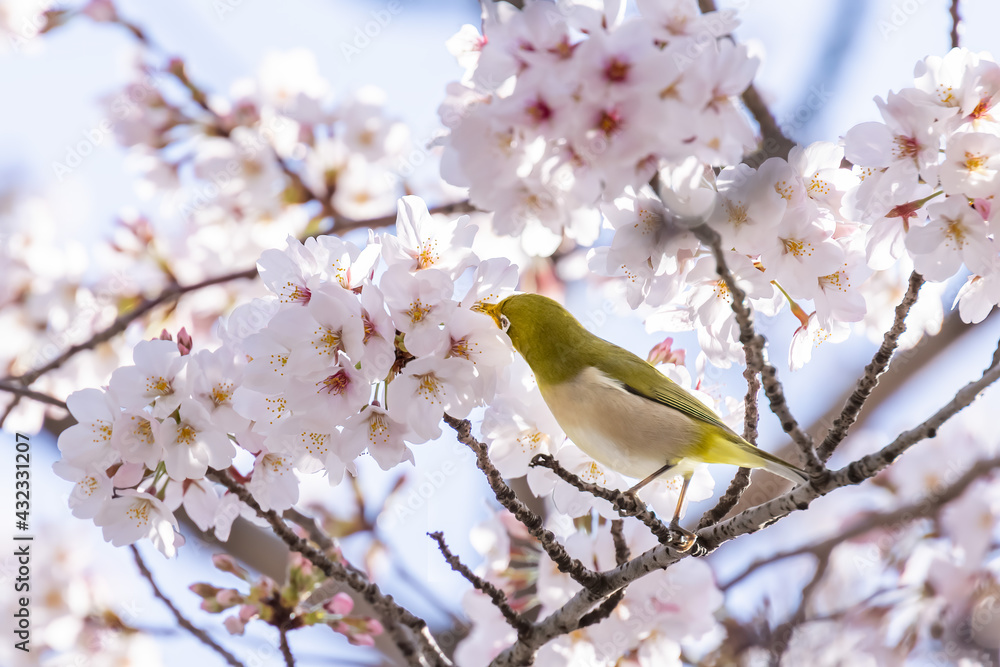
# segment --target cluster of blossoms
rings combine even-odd
[[[464,419],[475,406],[487,405],[483,428],[496,463],[507,476],[527,475],[535,494],[553,496],[559,511],[577,517],[590,513],[594,499],[556,480],[551,471],[527,468],[534,454],[557,454],[565,467],[604,486],[626,490],[631,482],[598,464],[562,437],[523,363],[510,369],[511,347],[492,319],[475,308],[512,293],[517,269],[504,259],[479,260],[470,248],[476,230],[465,216],[450,221],[434,219],[418,197],[401,198],[396,233],[371,238],[363,248],[333,235],[288,242],[286,250],[266,250],[258,261],[261,278],[273,295],[237,307],[221,328],[222,347],[193,352],[189,335],[137,343],[133,364],[114,370],[107,388],[76,391],[66,402],[78,423],[60,434],[56,473],[75,484],[69,503],[76,517],[92,518],[111,542],[120,546],[147,537],[169,556],[182,541],[173,512],[182,505],[198,526],[225,540],[236,517],[249,511],[231,493],[220,495],[206,475],[211,470],[233,469],[264,510],[286,510],[299,500],[299,474],[322,473],[335,485],[364,453],[386,470],[413,457],[409,446],[440,438],[443,414]],[[649,485],[642,496],[666,514],[676,500],[678,480],[664,479]],[[712,478],[704,469],[697,474],[687,496],[695,501],[712,495]],[[664,367],[684,387],[693,384],[682,365]],[[617,515],[610,504],[600,500],[598,510],[609,519]]]
[[[439,113],[450,131],[441,165],[445,180],[468,187],[471,202],[495,213],[493,223],[499,233],[518,234],[539,226],[588,246],[596,242],[602,219],[615,231],[610,245],[590,251],[590,269],[599,274],[624,278],[629,306],[644,309],[650,330],[695,330],[708,361],[722,367],[743,359],[728,291],[717,277],[713,255],[690,230],[705,221],[721,233],[729,267],[759,314],[776,315],[787,303],[800,324],[788,355],[792,369],[807,363],[815,344],[846,339],[853,325],[875,332],[884,319],[879,297],[888,285],[903,285],[911,267],[935,283],[951,279],[963,264],[972,274],[957,300],[964,320],[981,321],[999,298],[998,257],[991,204],[996,183],[996,122],[990,115],[1000,78],[993,60],[958,48],[943,58],[929,58],[918,66],[916,86],[878,101],[886,123],[864,123],[851,129],[840,144],[821,142],[753,167],[737,163],[753,143],[752,133],[733,100],[750,84],[756,65],[744,50],[721,38],[736,25],[730,13],[699,14],[694,2],[639,3],[640,14],[628,19],[584,6],[531,3],[516,11],[503,3],[484,23],[484,37],[467,25],[449,44],[468,71],[463,81],[452,85]],[[941,308],[922,305],[916,312],[907,345],[940,326]],[[944,287],[925,289],[924,305],[940,296]]]
[[[972,274],[956,300],[963,320],[980,322],[997,302],[1000,249],[995,243],[996,223],[990,206],[1000,187],[993,152],[999,127],[989,113],[1000,90],[1000,66],[987,57],[956,48],[943,58],[929,58],[918,65],[916,86],[889,96],[889,103],[877,100],[886,123],[863,123],[848,131],[841,145],[822,142],[792,150],[787,160],[772,157],[755,169],[745,165],[726,168],[716,175],[697,162],[660,171],[660,193],[645,187],[603,206],[615,234],[611,246],[591,251],[591,267],[600,274],[624,276],[629,305],[652,308],[646,324],[653,330],[697,329],[702,349],[713,363],[725,366],[743,357],[727,291],[716,275],[714,261],[689,228],[705,220],[721,235],[728,265],[758,312],[773,315],[787,303],[801,324],[790,347],[790,366],[798,368],[810,358],[810,343],[847,338],[850,323],[875,324],[872,311],[887,311],[877,300],[889,284],[902,282],[910,266],[934,284],[950,280],[963,266]],[[933,306],[917,313],[915,328],[933,330],[940,324],[941,309]],[[943,285],[927,290],[925,303],[939,299]],[[850,170],[841,166],[845,157],[855,165]],[[799,303],[812,302],[812,313]]]
[[[628,304],[652,308],[646,323],[653,330],[697,329],[700,345],[712,363],[725,366],[742,358],[737,326],[729,306],[730,295],[715,273],[715,261],[689,229],[696,222],[706,220],[722,237],[727,263],[758,312],[772,316],[787,303],[800,322],[788,355],[793,369],[808,361],[813,343],[847,338],[850,323],[862,322],[882,332],[872,312],[888,312],[878,300],[892,283],[900,284],[910,266],[933,283],[944,283],[964,267],[972,274],[956,299],[962,320],[980,322],[1000,298],[1000,249],[995,240],[997,225],[991,205],[1000,188],[996,165],[1000,127],[989,113],[1000,93],[1000,67],[988,57],[956,48],[943,58],[928,58],[917,66],[916,86],[877,101],[885,122],[862,123],[848,131],[841,145],[823,142],[792,150],[787,160],[771,157],[756,169],[744,164],[726,168],[716,175],[698,162],[661,170],[659,194],[646,186],[602,206],[615,235],[609,247],[591,250],[591,268],[599,273],[625,277]],[[914,314],[910,329],[935,331],[941,320],[941,285],[925,290],[924,306]],[[855,166],[841,167],[845,157]],[[812,313],[802,306],[811,301]]]
[[[274,295],[237,307],[222,329],[223,345],[217,350],[191,352],[191,339],[141,341],[134,349],[134,364],[115,370],[107,388],[77,391],[68,398],[69,409],[78,423],[60,434],[57,473],[76,484],[69,503],[77,516],[94,519],[116,546],[149,536],[165,554],[174,554],[177,523],[172,511],[182,504],[199,527],[225,539],[241,505],[230,493],[220,498],[205,474],[238,465],[237,450],[252,455],[252,468],[241,476],[263,509],[285,510],[297,501],[299,481],[294,473],[325,473],[332,483],[338,483],[357,457],[367,452],[384,470],[413,457],[407,445],[439,438],[444,413],[463,419],[474,406],[491,402],[497,390],[497,372],[510,361],[511,349],[490,317],[473,309],[479,303],[494,302],[513,290],[517,269],[501,258],[479,262],[469,247],[476,231],[464,216],[452,221],[434,220],[419,197],[401,199],[396,234],[370,239],[364,249],[332,235],[309,239],[303,244],[289,237],[287,249],[264,251],[258,264],[262,280]]]
[[[521,11],[505,3],[491,4],[494,15],[484,20],[482,36],[469,24],[448,43],[467,70],[462,82],[452,84],[438,114],[449,131],[442,160],[442,177],[452,184],[469,188],[470,202],[484,210],[495,211],[494,226],[499,233],[516,234],[540,226],[590,245],[597,239],[601,221],[594,204],[647,182],[664,163],[682,163],[691,156],[711,166],[736,163],[753,142],[753,131],[733,100],[750,84],[757,64],[744,47],[716,38],[730,33],[736,25],[731,11],[701,15],[695,2],[638,2],[641,15],[624,19],[624,3],[608,3],[614,8],[602,11],[582,3],[528,2]]]
[[[880,269],[905,253],[911,258],[917,271],[930,281],[947,281],[963,267],[971,274],[956,300],[964,322],[980,322],[1000,300],[1000,213],[994,202],[1000,194],[1000,121],[992,115],[1000,99],[1000,66],[986,53],[976,54],[964,49],[953,49],[943,57],[928,57],[916,67],[914,86],[877,101],[884,122],[861,123],[845,135],[846,158],[852,162],[863,183],[852,194],[851,203],[858,219],[871,225],[866,238],[866,255],[870,265]]]
[[[207,583],[193,583],[189,589],[202,598],[201,608],[210,613],[221,613],[238,606],[237,614],[225,618],[224,625],[231,634],[242,635],[248,623],[256,619],[279,627],[286,631],[322,624],[345,636],[352,645],[373,646],[375,637],[385,631],[378,619],[350,615],[354,609],[354,601],[347,593],[339,592],[331,596],[322,589],[327,577],[299,553],[291,552],[285,585],[280,585],[265,575],[254,581],[249,572],[238,564],[228,554],[218,554],[212,558],[216,568],[233,575],[250,586],[246,593],[234,588],[220,588]]]
[[[331,89],[311,53],[302,50],[266,55],[256,78],[235,82],[229,96],[207,95],[191,82],[180,60],[137,66],[132,82],[102,100],[103,118],[83,140],[73,144],[52,165],[57,180],[69,182],[89,155],[110,143],[109,132],[129,151],[125,160],[137,177],[136,191],[153,213],[123,210],[108,241],[97,244],[90,257],[81,243],[61,235],[57,221],[67,214],[42,197],[29,197],[0,204],[0,222],[7,238],[0,248],[0,304],[8,333],[0,361],[5,375],[18,376],[42,366],[63,350],[110,326],[118,315],[133,308],[137,302],[175,286],[195,284],[229,270],[250,269],[263,250],[280,246],[289,234],[299,237],[316,231],[332,217],[343,223],[391,214],[405,185],[396,172],[410,141],[406,125],[385,115],[383,93],[368,86],[335,107],[331,102]],[[104,383],[111,371],[126,362],[131,347],[146,334],[138,322],[126,336],[98,346],[95,353],[80,353],[59,369],[40,378],[36,388],[62,399],[76,387]],[[185,325],[198,340],[208,339],[219,315],[261,293],[259,284],[231,280],[225,285],[204,289],[163,313],[160,324],[172,330]],[[34,402],[20,401],[12,413],[24,427],[40,426],[45,412]],[[113,10],[97,20],[119,20]],[[0,401],[5,409],[13,397],[6,394]],[[84,273],[89,264],[100,269]]]

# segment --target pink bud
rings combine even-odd
[[[234,589],[224,589],[219,591],[216,598],[221,605],[227,606],[233,606],[242,602],[243,596],[240,592]]]
[[[190,590],[200,597],[205,598],[212,598],[219,592],[218,588],[206,583],[194,583],[189,586],[189,590]]]
[[[238,616],[243,623],[248,622],[257,616],[259,612],[257,606],[249,604],[240,607],[238,614]]]
[[[86,6],[80,11],[96,22],[109,22],[116,21],[118,18],[115,8],[111,0],[90,0]]]
[[[347,594],[343,592],[339,592],[335,596],[325,603],[324,608],[332,614],[343,616],[350,614],[353,609],[354,605],[353,599]]]
[[[369,634],[373,635],[373,636],[382,634],[384,632],[384,628],[382,624],[378,620],[373,618],[369,618],[366,623]]]
[[[246,581],[249,581],[249,573],[237,564],[234,558],[228,554],[216,554],[212,557],[213,565],[219,570],[230,573]]]
[[[182,327],[177,334],[177,343],[181,356],[189,355],[193,347],[193,340],[190,334],[186,332],[186,328]]]
[[[224,626],[232,635],[241,635],[244,633],[245,623],[240,620],[237,616],[230,616],[224,619]]]
[[[374,640],[371,635],[363,634],[348,635],[348,640],[350,644],[358,646],[364,646],[369,647],[374,645]]]

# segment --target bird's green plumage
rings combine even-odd
[[[630,393],[672,409],[690,420],[687,438],[679,439],[675,434],[663,433],[659,443],[645,443],[641,445],[669,455],[662,463],[674,463],[685,458],[708,462],[767,468],[790,478],[806,479],[802,471],[771,455],[756,448],[730,429],[717,415],[650,364],[632,353],[591,333],[564,308],[551,299],[533,293],[510,296],[492,308],[491,314],[500,322],[503,317],[509,322],[507,333],[514,346],[532,368],[543,396],[554,394],[552,388],[580,381],[586,369],[595,368],[605,377]]]
[[[514,346],[524,357],[533,371],[540,385],[561,383],[570,380],[587,366],[594,366],[610,377],[622,380],[630,391],[730,432],[738,440],[742,440],[711,411],[650,364],[632,353],[589,332],[562,306],[547,297],[531,294],[523,294],[507,298],[499,304],[499,310],[511,323],[507,332]]]

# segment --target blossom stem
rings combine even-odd
[[[776,280],[772,280],[771,284],[775,286],[784,296],[789,303],[792,313],[799,321],[802,326],[808,326],[808,315]]]

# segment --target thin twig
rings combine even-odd
[[[924,282],[922,276],[914,271],[909,278],[907,291],[895,310],[894,321],[889,330],[885,333],[882,343],[870,363],[865,367],[865,371],[856,388],[847,401],[843,409],[817,450],[817,455],[821,461],[826,462],[846,436],[878,382],[880,377],[887,369],[900,337],[906,330],[905,319],[919,296],[919,291]]]
[[[285,662],[286,667],[294,667],[295,662],[293,653],[292,652],[288,640],[287,629],[283,627],[279,627],[279,644],[281,652]]]
[[[705,223],[692,229],[698,238],[712,249],[717,265],[717,270],[732,296],[731,306],[740,328],[740,340],[748,354],[748,369],[761,374],[763,388],[772,412],[779,418],[783,429],[794,441],[805,459],[805,468],[812,478],[822,478],[826,473],[825,467],[816,455],[811,437],[803,431],[789,409],[781,384],[777,377],[777,369],[767,361],[765,347],[766,341],[762,335],[755,332],[752,313],[745,292],[740,288],[726,264],[720,235]]]
[[[830,550],[817,554],[818,558],[813,576],[803,589],[800,597],[799,604],[788,620],[776,627],[772,633],[771,646],[771,652],[773,664],[780,664],[782,658],[791,643],[791,638],[798,626],[805,622],[808,611],[808,606],[811,600],[828,569],[830,564]]]
[[[282,517],[286,520],[291,521],[305,530],[310,539],[320,547],[324,551],[339,550],[333,538],[323,530],[315,519],[303,513],[294,507],[292,507],[283,511]]]
[[[257,275],[257,268],[253,268],[214,277],[189,285],[176,285],[166,288],[158,296],[145,300],[132,310],[119,316],[112,325],[94,335],[86,341],[72,346],[45,365],[19,376],[9,376],[3,381],[16,381],[27,387],[42,375],[60,366],[79,352],[90,349],[124,331],[132,322],[159,306],[174,300],[184,294],[207,287],[239,279],[251,279]]]
[[[208,633],[195,626],[189,621],[184,616],[168,597],[164,595],[154,580],[137,547],[134,544],[130,546],[137,566],[141,574],[149,583],[155,596],[163,602],[172,613],[177,621],[178,625],[221,656],[230,665],[234,667],[244,667],[242,663],[229,652],[215,641]]]
[[[68,410],[66,402],[46,394],[22,387],[16,386],[6,382],[0,381],[0,391],[11,393],[19,397],[29,398],[49,405],[63,408]]]
[[[960,0],[951,0],[950,7],[950,15],[952,20],[952,24],[950,36],[951,48],[960,48],[960,29],[961,19],[959,11]]]
[[[726,491],[715,506],[702,516],[697,526],[696,531],[712,525],[723,519],[739,502],[750,483],[750,469],[740,467]]]
[[[454,571],[458,572],[478,590],[487,595],[502,614],[510,626],[516,630],[519,636],[530,631],[532,625],[510,606],[505,593],[494,585],[478,576],[451,551],[446,543],[442,532],[438,531],[427,534],[437,542],[438,547],[445,559]]]
[[[759,418],[758,395],[761,388],[759,376],[755,370],[753,361],[754,353],[750,346],[744,345],[746,364],[743,375],[747,382],[747,391],[744,401],[745,412],[744,417],[744,439],[753,445],[757,444]],[[750,469],[741,467],[737,472],[726,491],[720,498],[717,504],[702,516],[697,527],[698,531],[717,522],[726,516],[739,502],[750,483]]]
[[[631,552],[624,535],[624,521],[621,519],[614,519],[611,523],[611,533],[615,548],[616,562],[619,566],[628,561],[631,556]]]
[[[541,546],[560,571],[567,574],[585,588],[592,589],[600,583],[600,575],[587,568],[577,559],[571,557],[552,532],[544,528],[542,519],[518,499],[489,459],[487,447],[475,439],[471,434],[471,423],[467,420],[460,420],[445,414],[444,421],[456,431],[458,441],[469,447],[476,455],[477,465],[484,474],[498,501],[520,521],[539,542]]]
[[[742,101],[758,123],[761,133],[761,143],[759,149],[745,158],[747,164],[758,165],[770,157],[787,158],[792,148],[796,145],[794,141],[786,137],[755,86],[751,83],[741,97]]]
[[[345,583],[364,598],[379,614],[403,655],[410,665],[419,666],[424,665],[424,659],[431,659],[435,665],[451,667],[452,663],[439,648],[428,630],[425,622],[397,604],[391,596],[383,594],[377,585],[354,570],[350,570],[343,564],[335,561],[300,537],[273,511],[264,511],[249,491],[242,485],[237,483],[224,471],[210,470],[206,476],[223,485],[270,524],[275,534],[292,549],[302,554],[329,577]],[[419,651],[404,630],[404,626],[409,628],[416,634],[424,648],[423,652]]]
[[[624,587],[616,591],[597,607],[582,617],[579,622],[580,629],[599,623],[608,617],[620,603],[624,597],[628,587]],[[630,559],[630,551],[623,533],[624,523],[623,519],[616,519],[611,521],[611,532],[615,547],[616,561],[619,566],[625,564]]]
[[[614,610],[621,602],[624,597],[626,590],[625,586],[612,594],[594,609],[581,617],[578,623],[578,629],[582,629],[599,623],[609,617]]]
[[[551,470],[560,478],[580,490],[605,500],[617,507],[620,501],[625,499],[626,495],[617,490],[607,489],[598,485],[584,481],[579,477],[561,466],[554,458],[548,455],[539,454],[532,459],[529,465],[533,467],[542,467]],[[647,526],[662,544],[670,544],[673,540],[671,530],[644,506],[630,514]]]

